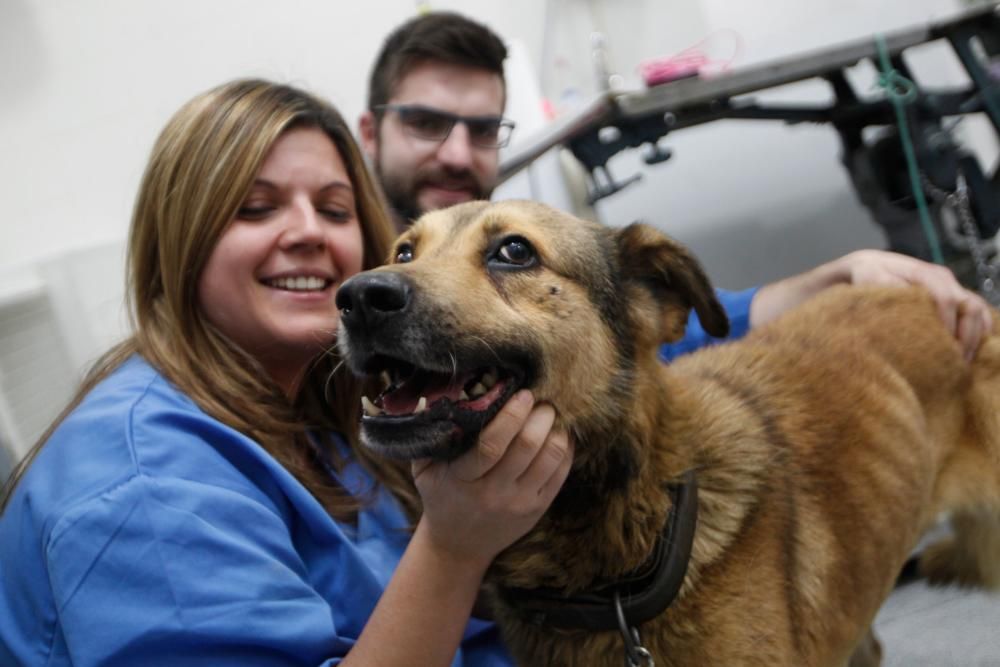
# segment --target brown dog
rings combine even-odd
[[[657,664],[699,667],[878,664],[879,652],[869,626],[917,539],[941,512],[953,512],[956,538],[929,550],[924,564],[933,580],[1000,586],[1000,327],[996,324],[971,365],[965,362],[927,294],[918,289],[832,288],[786,316],[737,342],[706,349],[665,366],[657,357],[659,343],[680,338],[692,307],[708,332],[726,334],[727,321],[698,263],[679,245],[644,224],[613,231],[528,202],[471,203],[426,215],[396,242],[393,264],[356,276],[340,288],[341,351],[355,373],[389,372],[391,386],[365,412],[362,435],[368,445],[388,455],[454,457],[474,442],[480,428],[518,387],[529,386],[537,398],[551,403],[576,440],[574,468],[562,492],[535,529],[499,556],[488,577],[498,592],[494,611],[516,660],[529,665],[621,665],[626,650],[636,664],[646,664],[645,648]],[[671,588],[668,609],[649,600]]]

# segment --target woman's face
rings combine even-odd
[[[334,341],[340,317],[334,300],[339,284],[362,269],[363,253],[362,231],[356,213],[353,187],[339,152],[324,132],[315,128],[290,129],[275,142],[264,161],[248,196],[212,251],[198,284],[199,303],[209,322],[259,360],[289,396],[294,394],[308,364]]]

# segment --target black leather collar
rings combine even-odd
[[[592,590],[569,597],[555,588],[504,588],[499,591],[502,597],[519,611],[529,623],[565,629],[579,629],[591,631],[616,630],[620,628],[615,605],[615,592],[619,594],[626,621],[631,626],[636,626],[662,613],[676,598],[687,572],[697,519],[697,479],[692,471],[687,471],[679,484],[671,485],[669,489],[673,502],[673,509],[651,555],[641,567],[616,581],[601,584]]]

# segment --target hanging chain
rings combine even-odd
[[[638,630],[627,623],[621,603],[619,590],[614,591],[614,604],[620,632],[623,638],[625,654],[625,667],[656,667],[651,653],[642,645]]]
[[[934,186],[925,175],[921,175],[924,187],[932,197],[941,202],[957,214],[960,225],[959,232],[966,244],[973,263],[981,295],[993,305],[1000,305],[1000,291],[998,291],[997,264],[989,259],[984,249],[984,242],[979,238],[970,201],[967,183],[963,173],[958,171],[955,192],[947,192]]]

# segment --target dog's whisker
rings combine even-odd
[[[502,361],[501,357],[487,340],[479,336],[471,335],[470,338],[479,342],[487,349],[492,356],[496,359],[498,363]]]
[[[342,358],[334,367],[328,375],[324,384],[323,396],[326,401],[332,403],[334,399],[332,384],[337,372],[343,367],[345,362]]]

